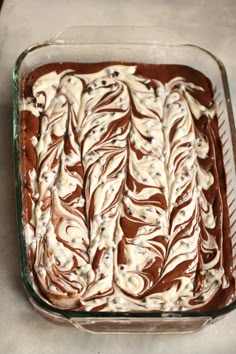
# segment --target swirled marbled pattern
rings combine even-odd
[[[222,306],[230,302],[234,285],[231,273],[230,241],[223,160],[217,124],[217,107],[209,80],[193,69],[182,66],[135,65],[118,63],[84,64],[67,64],[45,65],[29,75],[24,82],[25,96],[22,103],[22,120],[24,195],[24,226],[30,267],[35,288],[40,294],[57,307],[102,311],[149,311],[205,309]]]

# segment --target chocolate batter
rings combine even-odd
[[[23,195],[23,217],[30,271],[40,295],[59,308],[93,311],[151,311],[209,309],[220,308],[231,302],[234,292],[234,282],[232,274],[232,253],[226,190],[226,183],[221,141],[219,136],[217,110],[211,83],[203,74],[187,66],[106,62],[94,64],[68,63],[51,63],[38,68],[29,74],[22,83],[24,96],[21,114]]]

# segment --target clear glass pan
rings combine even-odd
[[[37,67],[46,63],[67,61],[76,62],[125,61],[158,64],[184,64],[200,71],[210,79],[217,93],[221,98],[220,112],[218,112],[220,134],[223,145],[223,153],[227,179],[227,199],[229,210],[234,261],[233,268],[236,277],[236,192],[235,151],[236,147],[235,138],[235,129],[227,79],[225,68],[220,60],[206,50],[194,45],[181,42],[170,33],[156,28],[148,27],[71,27],[50,40],[33,46],[27,49],[18,57],[13,71],[14,89],[14,148],[16,192],[21,261],[21,270],[24,287],[31,302],[38,312],[48,319],[59,324],[70,324],[90,332],[105,333],[183,333],[195,331],[236,308],[236,289],[234,301],[227,306],[211,311],[141,312],[130,313],[126,312],[84,312],[61,310],[50,305],[39,297],[32,286],[31,278],[28,269],[24,233],[22,225],[22,211],[24,207],[22,198],[21,155],[19,102],[22,96],[21,82],[28,73]]]

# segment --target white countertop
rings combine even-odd
[[[49,38],[68,26],[75,25],[151,25],[168,29],[190,41],[207,48],[218,56],[224,63],[227,70],[233,107],[236,113],[236,83],[235,79],[236,67],[236,0],[161,1],[149,0],[144,1],[132,0],[115,1],[103,0],[59,0],[55,1],[41,0],[37,1],[27,0],[5,0],[0,17],[0,136],[0,224],[0,353],[26,354],[31,353],[63,353],[92,353],[96,354],[141,353],[181,353],[232,354],[236,352],[236,311],[228,315],[222,320],[203,329],[195,334],[166,336],[162,335],[151,335],[147,336],[137,335],[95,335],[83,333],[74,328],[61,327],[51,324],[37,314],[32,308],[23,290],[20,275],[19,254],[15,213],[13,168],[12,155],[12,88],[11,73],[14,62],[19,53],[32,44]]]

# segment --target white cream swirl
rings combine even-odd
[[[113,311],[164,310],[193,309],[208,303],[213,298],[220,287],[224,277],[222,261],[222,250],[217,242],[214,232],[217,222],[213,203],[208,192],[214,185],[218,170],[205,167],[204,163],[211,155],[215,164],[214,145],[211,140],[212,132],[208,130],[209,136],[203,134],[196,124],[204,115],[209,122],[215,115],[215,105],[204,106],[194,97],[194,92],[203,91],[203,88],[177,77],[166,83],[136,75],[136,66],[112,65],[95,73],[80,75],[69,69],[59,74],[52,72],[41,77],[33,84],[33,95],[40,107],[41,121],[39,138],[32,138],[37,158],[37,166],[29,172],[32,194],[32,219],[25,226],[28,247],[34,255],[33,267],[41,290],[52,303],[62,308],[95,309]],[[31,98],[26,98],[22,110],[30,110]]]

